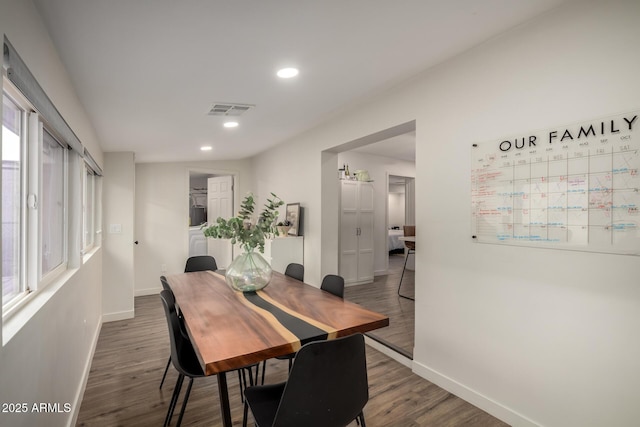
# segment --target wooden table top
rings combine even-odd
[[[389,318],[284,275],[274,271],[270,285],[254,294],[245,294],[233,290],[226,284],[224,276],[212,271],[172,274],[167,277],[183,316],[191,339],[205,374],[210,375],[232,370],[278,356],[286,355],[296,351],[307,342],[320,339],[330,339],[359,332],[364,332],[388,326]]]

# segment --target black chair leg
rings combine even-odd
[[[262,373],[261,384],[264,385],[265,379],[266,367],[267,361],[265,360],[264,359],[263,364]]]
[[[181,410],[176,427],[180,427],[183,417],[187,404],[190,394],[193,383],[193,378],[188,379],[190,380],[184,397],[182,406]]]
[[[400,297],[414,301],[415,301],[415,299],[401,294],[400,291],[404,274],[405,272],[407,262],[410,254],[414,253],[413,251],[409,250],[408,250],[406,255],[400,282],[398,288],[397,292]]]
[[[180,374],[177,380],[167,413],[164,424],[163,423],[164,427],[168,426],[172,417],[181,389],[184,378],[184,375]]]
[[[244,402],[243,389],[246,388],[246,381],[244,377],[244,372],[241,372],[241,370],[238,370],[239,390],[240,388],[241,401]]]
[[[366,427],[366,425],[364,415],[362,411],[356,419],[357,421],[359,417],[360,422],[358,423],[362,426],[360,427]]]
[[[171,363],[171,356],[169,356],[168,362],[167,362],[161,382],[159,388],[161,389],[165,380],[169,367]]]
[[[252,367],[253,366],[244,368],[238,370],[239,385],[241,398],[241,402],[244,402],[244,391],[247,387],[247,382],[246,377],[247,371],[249,375],[249,386],[256,385],[258,380],[260,367],[258,362],[258,364],[256,364],[255,381],[254,383],[254,379]],[[263,376],[264,378],[264,371]]]
[[[244,404],[243,415],[243,427],[247,427],[247,425],[248,419],[247,421],[248,415],[248,404],[246,400],[245,400]]]

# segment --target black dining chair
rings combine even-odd
[[[169,292],[171,292],[174,303],[175,303],[175,298],[173,297],[173,293],[171,289],[165,276],[163,275],[164,276],[160,276],[160,279],[163,290],[165,290]],[[159,388],[162,389],[163,384],[166,378],[167,373],[169,368],[171,364],[171,354],[170,354],[165,368]]]
[[[324,277],[320,289],[321,289],[343,299],[344,297],[344,281],[343,277],[337,275],[329,274]],[[289,366],[289,371],[292,368],[293,360],[296,356],[296,353],[292,353],[284,356],[277,356],[276,359],[281,360],[288,360]],[[264,384],[265,375],[266,371],[266,359],[263,363],[262,376],[262,384]]]
[[[287,381],[279,384],[253,386],[246,389],[243,419],[243,426],[247,427],[248,409],[251,409],[256,426],[265,427],[303,426],[308,427],[332,427],[345,426],[355,419],[364,427],[366,427],[363,411],[369,397],[364,337],[361,333],[326,341],[317,341],[306,344],[299,350]]]
[[[321,289],[341,298],[344,299],[344,289],[345,285],[344,278],[338,275],[329,274],[324,277],[320,289]]]
[[[217,264],[214,257],[210,256],[194,256],[187,259],[184,272],[188,272],[212,270],[213,271],[217,270]],[[169,356],[163,375],[159,388],[161,389],[165,380],[169,367],[171,363],[171,356]],[[167,290],[171,290],[167,280],[163,274],[160,279],[163,289]]]
[[[253,368],[256,368],[255,376],[256,382],[259,376],[259,363],[258,363],[239,370],[238,371],[238,376],[240,392],[242,398],[242,392],[247,385],[247,382],[251,385],[254,381],[253,376]],[[181,331],[184,338],[189,339],[188,334],[184,326],[178,305],[175,301],[175,298],[168,282],[165,276],[161,276],[160,278],[163,289],[171,294],[172,300],[175,306],[175,310],[180,320]],[[171,354],[170,354],[167,362],[159,388],[161,389],[166,378],[171,361]],[[247,380],[247,374],[249,376],[248,382]],[[262,382],[264,382],[264,373]]]
[[[206,271],[209,270],[214,271],[218,269],[216,261],[214,257],[207,255],[202,255],[200,256],[192,256],[187,259],[184,272]]]
[[[186,391],[177,424],[179,427],[182,421],[189,397],[194,379],[205,376],[190,340],[185,330],[182,320],[178,314],[175,298],[171,290],[163,290],[160,294],[168,323],[171,346],[171,361],[179,374],[170,403],[164,425],[165,427],[169,425],[174,412],[185,377],[189,377],[189,384]],[[246,367],[238,369],[238,373],[242,372],[244,378],[244,371],[249,372],[249,387],[254,385],[252,367],[257,365],[251,365]],[[243,401],[244,399],[244,390],[248,387],[240,381],[240,392]],[[256,381],[258,374],[256,371]]]
[[[189,384],[186,391],[177,424],[180,427],[191,390],[194,378],[199,378],[205,376],[192,345],[188,338],[185,338],[181,332],[180,320],[177,314],[175,306],[175,299],[171,291],[167,290],[163,290],[160,294],[168,324],[171,347],[171,361],[179,374],[164,422],[164,427],[168,426],[173,415],[185,377],[189,377]]]
[[[287,266],[284,273],[285,275],[296,279],[300,281],[304,281],[304,266],[301,264],[295,263],[291,263],[287,265]]]

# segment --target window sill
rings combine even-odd
[[[55,280],[43,289],[32,292],[23,299],[2,316],[2,345],[5,346],[28,322],[56,293],[70,278],[74,276],[78,269],[68,269]]]
[[[83,254],[82,258],[82,262],[83,266],[85,264],[90,260],[92,256],[98,252],[101,248],[101,246],[97,245],[93,245],[87,252]]]

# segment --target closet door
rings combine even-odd
[[[347,284],[361,284],[373,281],[373,248],[374,190],[371,183],[354,181],[341,181],[340,248],[339,273]]]
[[[357,278],[358,282],[368,282],[373,281],[374,277],[374,189],[372,184],[367,182],[360,182],[358,194],[358,234],[358,255]]]
[[[341,206],[340,229],[340,245],[339,274],[349,283],[357,281],[358,275],[358,261],[357,257],[358,253],[358,242],[357,229],[358,211],[357,207],[358,201],[358,189],[357,182],[353,181],[342,181],[341,190]]]

